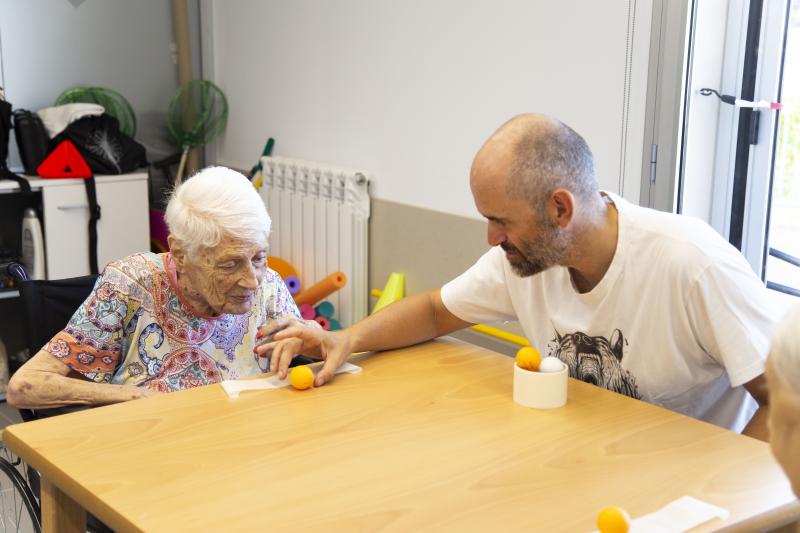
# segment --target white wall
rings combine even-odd
[[[455,0],[348,0],[242,1],[213,3],[214,78],[229,98],[230,112],[227,132],[217,146],[218,162],[246,169],[254,165],[267,137],[276,138],[275,154],[364,169],[377,177],[372,193],[378,198],[476,217],[468,186],[468,171],[475,151],[502,122],[519,112],[540,111],[560,118],[586,137],[596,155],[601,185],[638,202],[651,2],[645,1]],[[621,161],[622,115],[626,74],[626,48],[632,52],[630,110],[626,160]],[[636,9],[635,33],[629,43],[628,21],[634,5]],[[620,182],[620,166],[636,170]]]
[[[64,90],[77,86],[104,86],[118,91],[129,100],[137,115],[138,127],[137,139],[153,148],[162,149],[166,143],[164,119],[170,100],[177,88],[177,74],[169,46],[173,39],[173,26],[170,0],[142,0],[134,2],[122,0],[87,0],[75,7],[69,0],[0,0],[0,44],[2,48],[2,82],[8,99],[14,107],[35,110],[50,106]],[[11,165],[18,165],[18,155],[14,147],[11,152]]]

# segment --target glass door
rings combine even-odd
[[[687,66],[686,100],[677,204],[679,212],[706,220],[734,246],[738,248],[779,301],[786,304],[796,303],[800,294],[800,0],[706,0],[693,2],[691,35]]]
[[[780,86],[780,95],[783,108],[780,114],[775,140],[773,176],[766,231],[767,238],[765,276],[769,288],[800,297],[800,0],[792,0],[789,7],[784,48],[784,58]]]

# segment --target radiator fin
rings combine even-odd
[[[263,186],[260,191],[273,222],[269,255],[280,257],[295,266],[303,288],[312,285],[329,274],[338,271],[344,272],[348,280],[345,287],[327,298],[336,308],[335,316],[345,327],[365,317],[368,312],[368,220],[370,215],[369,180],[366,173],[299,160],[266,156],[262,161]]]

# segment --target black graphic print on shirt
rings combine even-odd
[[[619,329],[615,329],[611,335],[610,339],[600,336],[591,336],[579,331],[569,334],[562,335],[555,331],[555,337],[550,342],[548,348],[548,355],[557,357],[567,365],[571,377],[641,400],[634,375],[621,366],[623,355],[623,346],[628,343]]]

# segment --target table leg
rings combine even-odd
[[[67,495],[47,480],[42,477],[41,482],[41,500],[42,532],[47,533],[53,532],[64,533],[86,533],[86,511]]]

